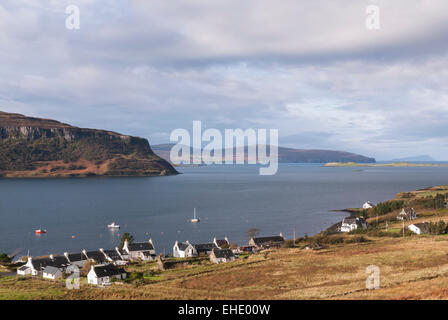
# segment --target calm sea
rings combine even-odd
[[[294,228],[297,236],[316,233],[341,220],[347,214],[328,210],[360,206],[367,200],[377,202],[393,198],[397,192],[437,185],[448,184],[448,168],[438,167],[414,168],[375,168],[323,167],[319,164],[281,164],[276,176],[259,176],[257,166],[212,166],[180,168],[182,175],[163,177],[61,179],[28,179],[0,180],[0,252],[10,253],[21,248],[21,254],[41,255],[50,253],[77,252],[83,249],[114,248],[119,242],[119,236],[124,232],[130,232],[137,241],[147,241],[151,236],[159,252],[171,253],[175,240],[195,242],[210,242],[214,237],[221,238],[228,236],[230,241],[240,244],[246,243],[246,230],[255,227],[261,230],[260,235],[275,235],[281,232],[288,238],[292,238]],[[197,224],[189,223],[195,206],[201,222]],[[121,230],[111,232],[106,226],[113,221],[121,225]],[[33,231],[38,228],[48,229],[48,234],[37,236]]]

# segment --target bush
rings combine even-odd
[[[282,246],[284,248],[291,248],[295,247],[294,240],[285,240]]]
[[[345,243],[359,243],[368,242],[370,241],[363,236],[357,236],[346,240],[345,239]]]
[[[11,261],[11,260],[6,253],[1,253],[0,256],[0,263],[10,263]]]

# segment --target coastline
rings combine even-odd
[[[380,163],[367,163],[345,162],[329,162],[324,165],[324,167],[448,167],[448,163],[420,163],[402,162]]]

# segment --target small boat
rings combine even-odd
[[[196,208],[194,208],[194,215],[193,219],[189,220],[193,223],[197,223],[200,222],[200,219],[196,217]]]
[[[113,222],[107,226],[109,229],[118,229],[121,227],[118,225],[114,222]]]
[[[35,234],[43,234],[47,233],[47,230],[40,229],[36,229],[38,230],[35,230]]]

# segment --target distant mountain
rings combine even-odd
[[[400,158],[389,160],[393,162],[406,161],[426,161],[424,162],[432,161],[436,161],[435,159],[428,155],[419,155],[415,156],[408,157],[402,158]]]
[[[321,150],[295,149],[292,148],[278,147],[278,155],[280,163],[316,163],[339,162],[376,163],[375,159],[361,155],[343,151]],[[152,150],[161,157],[169,161],[170,155],[170,151],[174,144],[161,144],[157,145],[153,145]],[[190,147],[190,155],[194,150]],[[223,157],[226,149],[222,150]],[[247,154],[247,147],[245,148],[246,154]],[[234,148],[234,150],[234,156],[236,153]],[[247,161],[247,155],[245,157]]]
[[[28,117],[18,114],[0,112],[0,177],[77,177],[101,175],[112,176],[143,176],[176,174],[177,172],[170,163],[153,153],[147,140],[142,138],[124,135],[110,131],[80,128],[53,120]]]

